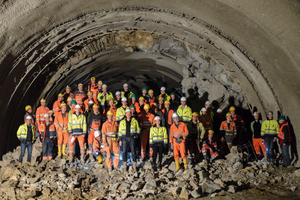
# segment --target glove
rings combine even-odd
[[[182,141],[181,139],[175,138],[176,143],[180,144]]]

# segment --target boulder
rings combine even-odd
[[[184,186],[182,189],[179,197],[185,199],[189,199],[189,192]]]
[[[216,184],[213,182],[209,180],[204,179],[206,180],[201,184],[202,192],[202,193],[206,193],[211,194],[215,192],[216,191],[221,190],[221,187],[217,184]]]

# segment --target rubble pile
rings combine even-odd
[[[0,163],[1,167],[0,172],[0,196],[4,199],[104,199],[124,199],[159,198],[178,198],[187,199],[198,198],[208,196],[218,196],[231,195],[237,192],[252,188],[268,186],[275,184],[293,191],[297,190],[300,182],[300,169],[290,167],[282,169],[266,162],[259,161],[244,163],[241,162],[243,154],[238,152],[237,148],[233,147],[230,154],[226,155],[226,159],[219,159],[212,163],[208,163],[202,162],[192,166],[191,164],[186,171],[182,169],[175,173],[175,163],[172,155],[165,155],[163,159],[163,166],[161,171],[152,171],[151,162],[139,163],[138,168],[138,172],[134,172],[131,166],[125,174],[121,169],[116,169],[109,173],[105,165],[87,161],[83,165],[76,159],[72,164],[65,158],[57,158],[54,160],[41,162],[37,160],[40,159],[41,148],[38,144],[34,144],[33,158],[32,166],[28,166],[25,163],[19,167],[17,161],[20,151],[19,147],[13,152],[8,152]]]

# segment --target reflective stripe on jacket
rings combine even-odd
[[[28,130],[26,122],[25,124],[20,125],[17,132],[17,138],[21,141],[26,141],[27,137]],[[33,125],[31,123],[32,133],[32,144],[34,141],[34,137],[35,129]]]
[[[46,140],[45,139],[46,127],[46,123],[45,123],[41,125],[39,129],[39,132],[41,136],[42,141]],[[50,125],[49,127],[50,139],[51,139],[56,136],[56,132],[54,124],[48,124]]]
[[[201,122],[197,120],[196,122],[197,126],[197,136],[198,140],[203,139],[205,134],[205,129],[202,123],[203,122]],[[192,130],[193,124],[192,119],[191,121],[187,123],[187,126],[189,133],[190,136],[192,134]]]
[[[178,113],[179,118],[182,122],[187,123],[192,119],[192,112],[191,108],[186,105],[185,106],[183,110],[182,109],[182,105],[180,105],[177,110],[177,115]]]
[[[118,108],[116,114],[116,121],[119,122],[124,118],[125,114],[125,110],[130,108],[128,107],[127,105],[125,109],[122,107]]]
[[[150,145],[157,144],[167,145],[168,143],[168,138],[167,131],[166,127],[160,126],[158,129],[155,125],[150,128]]]
[[[132,116],[131,120],[130,133],[131,137],[137,136],[140,132],[140,127],[138,121],[134,118]],[[124,139],[122,138],[126,137],[126,118],[122,120],[121,121],[119,125],[119,130],[118,134],[121,139]]]
[[[68,126],[69,131],[69,135],[73,134],[76,135],[76,136],[85,134],[86,136],[87,128],[86,117],[82,114],[81,113],[77,116],[74,111],[74,113],[70,116]]]
[[[175,123],[171,125],[170,130],[170,143],[176,142],[175,141],[176,136],[181,136],[181,138],[184,142],[186,138],[189,134],[186,124],[182,122],[179,122],[178,129],[177,126],[176,127]]]
[[[261,132],[261,136],[263,137],[267,135],[272,136],[277,136],[279,133],[279,128],[280,130],[278,122],[275,120],[266,120],[262,123]]]

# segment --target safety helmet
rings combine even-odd
[[[61,106],[61,107],[66,106],[67,106],[66,103],[62,103]]]
[[[161,90],[165,91],[166,90],[165,87],[161,87],[162,88],[159,90],[163,91]]]
[[[142,90],[147,90],[147,88],[145,87],[143,87]]]
[[[201,112],[206,112],[207,110],[204,106],[201,110]]]
[[[156,116],[154,120],[154,121],[159,120],[160,120],[162,119],[158,116]]]
[[[120,95],[121,94],[120,91],[118,91],[114,94],[116,95]]]
[[[95,103],[91,100],[87,103],[90,105],[94,104]]]
[[[279,119],[279,121],[285,121],[285,119],[286,121],[285,116],[280,116]]]
[[[102,88],[107,88],[107,86],[108,85],[104,84],[103,83]]]
[[[99,137],[100,135],[100,131],[98,130],[97,129],[94,133],[94,137]]]
[[[94,103],[93,108],[99,108],[99,107],[96,103],[95,105]]]
[[[214,133],[214,131],[213,130],[209,130],[208,133]]]
[[[136,96],[137,95],[133,94],[132,93],[131,98],[136,98]]]
[[[181,101],[186,101],[186,97],[181,97]]]
[[[80,109],[82,107],[78,104],[76,104],[75,109],[79,109],[78,108]]]
[[[132,111],[130,109],[126,109],[125,112],[125,113],[130,112]]]
[[[128,98],[124,97],[120,100],[123,102],[123,101],[127,101],[127,99]]]
[[[152,93],[153,94],[154,93],[152,89],[151,88],[148,92],[148,94]]]
[[[70,97],[68,97],[67,100],[67,102],[74,100]]]
[[[32,108],[30,105],[28,105],[25,107],[25,111],[26,111]]]
[[[170,104],[170,101],[167,100],[163,103],[166,104]]]
[[[221,113],[222,111],[222,109],[218,108],[217,111],[217,113]]]
[[[97,79],[95,77],[91,77],[91,81]]]
[[[268,111],[267,114],[268,115],[273,115],[273,112],[272,111]]]
[[[123,88],[126,87],[128,87],[128,84],[126,82],[123,86]]]
[[[71,87],[70,86],[66,86],[66,89],[71,89]]]
[[[103,83],[100,79],[98,82],[98,85],[103,85]]]
[[[231,117],[232,116],[229,112],[228,114],[227,112],[226,117]]]
[[[74,104],[76,104],[76,102],[77,101],[73,100],[71,101],[71,105]]]
[[[58,97],[63,97],[63,95],[64,94],[60,93],[59,92]]]
[[[235,107],[233,106],[231,106],[229,110],[230,111],[235,111]]]
[[[44,114],[44,118],[49,117],[49,114]]]
[[[179,117],[177,113],[173,113],[172,115],[172,119],[173,118]]]
[[[80,82],[78,85],[79,88],[79,86],[83,86],[82,82],[81,84]]]
[[[33,118],[29,115],[27,115],[26,117],[26,121],[27,120],[31,119],[30,120]]]
[[[149,104],[145,104],[144,107],[144,109],[150,109],[150,105]]]
[[[193,116],[198,116],[198,113],[197,112],[193,112],[192,115]]]
[[[47,101],[45,99],[41,99],[40,102],[41,103],[45,103]]]
[[[113,116],[114,112],[113,114],[113,111],[109,110],[107,113],[107,115]]]
[[[145,100],[143,96],[142,96],[140,97],[139,98],[139,102],[141,100]]]

